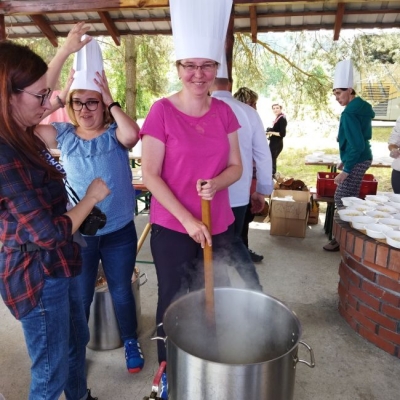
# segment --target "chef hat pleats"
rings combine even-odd
[[[76,53],[74,60],[73,67],[75,71],[73,83],[70,90],[82,89],[87,90],[92,90],[100,92],[99,87],[94,82],[96,72],[102,73],[103,69],[104,69],[101,49],[99,43],[94,39],[93,39]],[[82,40],[87,36],[83,35]]]
[[[333,89],[342,88],[354,88],[353,65],[352,60],[344,60],[336,64],[335,71]]]
[[[220,62],[224,47],[226,36],[232,5],[232,0],[170,0],[170,7],[172,31],[175,49],[176,60],[191,58],[205,58]]]

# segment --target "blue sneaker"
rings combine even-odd
[[[124,342],[125,351],[125,355],[127,368],[129,373],[136,373],[140,372],[143,368],[144,364],[144,359],[139,342],[134,339],[129,339]]]
[[[161,386],[160,395],[160,399],[168,399],[168,391],[167,376],[165,372],[164,372],[161,377]]]

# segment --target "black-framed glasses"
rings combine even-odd
[[[96,111],[100,102],[101,101],[94,100],[90,100],[86,102],[82,102],[77,100],[73,100],[71,101],[72,109],[75,111],[81,111],[83,108],[84,105],[86,107],[88,111]]]
[[[198,70],[196,69],[199,69],[204,72],[210,72],[214,71],[217,65],[217,63],[215,62],[207,62],[201,65],[197,65],[192,63],[188,63],[184,64],[180,62],[179,61],[179,65],[180,65],[188,72],[194,72]]]
[[[52,91],[50,88],[47,88],[47,90],[45,94],[43,94],[33,93],[23,89],[18,89],[18,88],[15,90],[26,93],[41,99],[41,101],[40,105],[43,106],[50,96],[50,95]]]

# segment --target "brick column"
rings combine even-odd
[[[334,236],[340,244],[341,252],[341,262],[339,268],[339,274],[340,278],[338,287],[339,301],[339,312],[352,328],[363,337],[388,353],[400,358],[400,250],[379,242],[352,228],[348,223],[343,221],[336,215],[334,221]]]

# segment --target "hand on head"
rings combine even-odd
[[[104,69],[100,75],[100,72],[96,72],[96,74],[97,80],[95,77],[94,81],[95,83],[99,88],[102,95],[102,98],[105,105],[108,105],[113,102],[113,100],[109,87],[107,78]]]
[[[71,69],[68,76],[66,83],[63,89],[60,91],[58,96],[65,106],[65,104],[66,104],[69,91],[74,79],[74,75],[75,71],[74,69]]]
[[[89,36],[82,40],[82,36],[88,32],[91,26],[85,26],[85,22],[80,22],[74,25],[74,26],[68,34],[67,38],[62,47],[62,48],[67,50],[69,54],[77,52],[89,42],[93,39]]]

